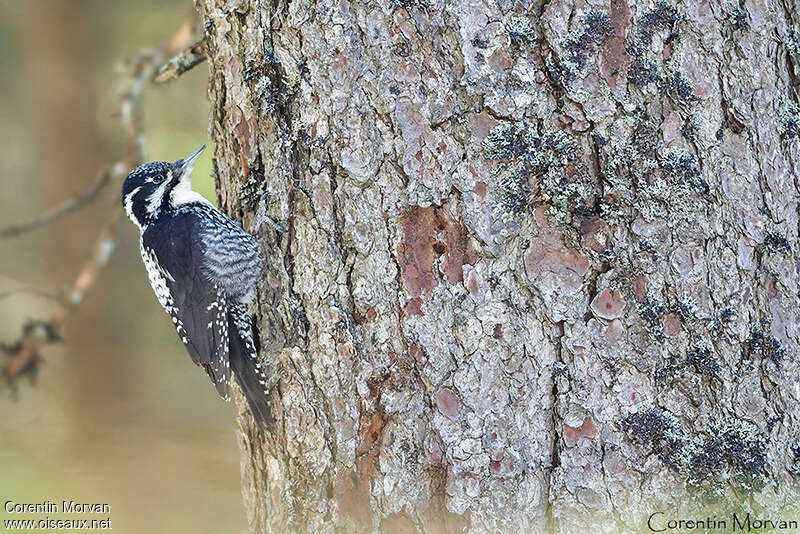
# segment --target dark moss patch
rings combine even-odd
[[[735,31],[744,31],[750,28],[749,19],[747,13],[744,9],[738,8],[729,16],[729,22]]]
[[[762,476],[766,462],[767,446],[767,440],[759,433],[754,425],[741,421],[727,420],[718,430],[723,450],[733,470],[734,481],[744,488],[758,491],[763,487],[764,483]]]
[[[644,14],[639,23],[637,35],[638,41],[643,45],[649,47],[652,43],[653,34],[667,29],[669,33],[668,40],[678,36],[678,24],[682,19],[676,7],[670,3],[665,1],[657,1],[653,9]]]
[[[588,57],[605,38],[614,33],[610,18],[607,12],[599,10],[590,10],[582,15],[580,30],[567,39],[564,43],[564,47],[567,52],[565,59],[562,64],[562,68],[574,76],[585,67]]]
[[[678,419],[670,413],[657,407],[650,407],[641,411],[631,414],[620,423],[621,428],[635,444],[649,448],[651,453],[655,453],[669,468],[676,472],[681,472],[679,457],[684,447],[684,438],[680,430],[680,425]]]
[[[663,315],[667,313],[668,309],[663,304],[655,302],[649,298],[642,302],[637,302],[637,310],[640,316],[647,325],[649,333],[658,340],[663,340],[664,336],[661,319]]]
[[[796,474],[800,474],[800,439],[795,439],[790,449],[789,454],[789,469],[792,473]]]
[[[560,131],[540,133],[520,123],[511,122],[498,125],[491,130],[483,141],[484,152],[487,159],[502,161],[495,182],[500,211],[517,216],[526,210],[533,190],[532,181],[538,185],[539,199],[550,205],[549,213],[565,222],[575,210],[586,209],[594,194],[591,187],[580,180],[586,175],[577,171],[580,155],[577,141],[567,133]]]
[[[533,21],[530,17],[522,16],[512,16],[507,19],[505,24],[506,30],[511,38],[512,44],[518,47],[524,45],[536,43],[537,37],[537,30]]]
[[[685,361],[685,364],[694,368],[699,372],[703,374],[718,377],[722,374],[722,369],[714,355],[708,347],[704,346],[693,346],[688,350]]]
[[[694,91],[694,84],[680,71],[676,70],[666,74],[660,83],[660,87],[670,96],[677,101],[687,103],[693,103],[699,100]]]
[[[669,177],[672,182],[678,184],[685,183],[696,192],[704,196],[708,196],[709,192],[709,185],[702,177],[696,158],[691,153],[683,149],[669,148],[662,151],[660,155],[659,162],[661,168]]]
[[[661,70],[661,65],[647,57],[643,56],[637,56],[633,59],[629,73],[629,82],[638,88],[642,88],[651,83],[659,83],[662,77]]]
[[[732,307],[725,307],[720,310],[720,313],[711,320],[708,326],[708,330],[715,339],[718,339],[727,337],[725,330],[732,320],[736,313]]]
[[[779,131],[782,138],[788,141],[800,137],[800,109],[796,103],[792,101],[786,101],[781,107],[778,112],[778,117]]]
[[[498,195],[503,211],[516,215],[523,213],[527,208],[531,191],[528,180],[529,172],[521,165],[515,165],[501,173],[498,179]]]
[[[762,320],[760,325],[751,327],[749,336],[745,343],[743,350],[743,358],[747,360],[751,360],[755,358],[772,360],[776,363],[779,363],[786,358],[786,350],[780,343],[778,339],[761,329],[769,326],[769,321]]]
[[[773,253],[790,254],[792,250],[788,240],[784,234],[777,232],[768,231],[766,233],[763,245],[767,252]]]
[[[800,58],[800,30],[795,26],[790,25],[787,30],[786,40],[785,44],[790,54],[799,58]]]
[[[711,433],[691,437],[682,431],[678,419],[671,413],[658,407],[652,406],[630,415],[620,422],[620,427],[635,444],[646,447],[653,453],[671,470],[685,477],[690,484],[697,485],[703,482],[712,481],[719,485],[730,479],[739,489],[749,492],[758,491],[765,485],[765,471],[768,440],[752,423],[727,416],[712,424]]]
[[[522,127],[519,123],[509,122],[498,125],[491,129],[483,142],[484,153],[487,159],[494,160],[513,159],[522,156],[530,148],[530,143],[526,129]]]

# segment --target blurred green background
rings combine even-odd
[[[114,532],[154,532],[235,533],[247,531],[239,484],[239,460],[233,406],[220,401],[205,374],[191,362],[150,289],[138,251],[138,230],[126,219],[120,227],[113,257],[82,304],[66,322],[63,344],[47,347],[35,386],[22,379],[15,398],[7,388],[0,388],[0,501],[32,502],[68,500],[109,503]],[[195,12],[190,0],[0,0],[0,227],[35,214],[92,185],[103,166],[124,156],[125,137],[117,117],[119,77],[115,68],[120,59],[166,41]],[[103,223],[119,203],[119,183],[115,183],[87,208],[21,237],[0,240],[0,292],[21,287],[34,287],[55,292],[72,283]],[[175,82],[146,90],[143,107],[146,159],[176,160],[207,141],[206,64],[201,65]],[[0,342],[15,342],[26,319],[47,319],[55,304],[30,296],[18,295],[0,300]],[[194,171],[195,188],[214,201],[209,147]],[[0,508],[0,520],[10,517]]]

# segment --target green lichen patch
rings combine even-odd
[[[521,124],[513,122],[506,122],[492,128],[484,139],[483,144],[484,152],[487,159],[493,160],[514,159],[520,157],[527,152],[531,144],[527,130]]]
[[[778,120],[779,132],[782,138],[789,141],[800,137],[800,109],[795,102],[788,100],[780,107],[778,114]]]
[[[757,491],[763,487],[765,481],[763,475],[766,459],[768,441],[755,425],[750,422],[731,417],[725,417],[716,429],[722,449],[728,462],[734,482],[742,488]]]
[[[708,432],[692,436],[682,430],[679,419],[673,414],[657,406],[647,406],[619,422],[621,428],[635,444],[646,447],[660,459],[668,468],[686,478],[688,484],[722,485],[729,481],[742,491],[759,491],[765,484],[764,470],[766,463],[768,440],[753,423],[725,415],[713,421]]]
[[[666,220],[672,225],[682,221],[694,223],[706,210],[712,200],[710,187],[704,178],[697,157],[686,148],[678,146],[664,146],[660,136],[660,131],[649,118],[641,115],[620,118],[606,128],[610,131],[601,134],[608,142],[596,145],[601,166],[603,192],[599,211],[609,218],[621,217],[628,219],[636,215],[630,211],[636,211],[648,222],[658,218]]]
[[[762,359],[768,359],[773,361],[778,364],[786,358],[786,350],[781,344],[778,339],[765,331],[769,324],[769,320],[762,320],[759,325],[751,327],[749,335],[744,345],[742,356],[744,360]]]
[[[239,188],[238,199],[242,208],[246,210],[253,206],[255,202],[259,200],[264,191],[264,175],[260,167],[251,167],[248,172],[247,179]],[[257,163],[260,163],[260,159]]]
[[[506,30],[511,38],[513,44],[519,46],[525,44],[533,44],[537,38],[537,32],[535,24],[530,17],[524,16],[514,15],[507,18],[505,25]]]
[[[792,250],[791,246],[786,236],[779,232],[768,231],[765,235],[763,246],[764,250],[769,253],[790,254]]]
[[[587,209],[596,194],[586,172],[581,171],[580,155],[581,151],[577,140],[566,132],[560,131],[540,133],[522,123],[511,122],[501,124],[491,129],[483,142],[484,153],[487,158],[501,162],[494,185],[499,202],[497,211],[515,216],[525,212],[535,188],[536,200],[548,206],[548,214],[564,223],[571,219],[571,214],[580,209]]]
[[[610,18],[607,12],[600,10],[589,10],[582,15],[578,31],[573,31],[563,44],[566,53],[561,64],[561,69],[571,77],[577,76],[586,65],[589,54],[594,52],[599,44],[608,36],[614,33]]]
[[[528,181],[529,172],[520,161],[503,170],[499,175],[497,181],[498,196],[503,211],[514,215],[518,215],[522,213],[527,209],[531,188]]]
[[[664,173],[666,173],[673,184],[686,184],[694,191],[703,195],[708,195],[709,191],[708,183],[703,179],[696,158],[689,151],[683,148],[675,147],[669,147],[660,151],[659,158],[659,164]]]

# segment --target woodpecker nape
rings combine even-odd
[[[122,202],[127,215],[141,229],[140,249],[150,282],[159,302],[171,318],[179,335],[194,363],[204,368],[222,398],[229,400],[231,371],[235,377],[261,430],[265,430],[272,421],[266,399],[267,380],[258,357],[247,307],[254,297],[256,284],[265,261],[257,240],[191,188],[191,173],[194,163],[206,146],[202,146],[187,157],[175,162],[152,162],[141,165],[127,176],[122,189]]]

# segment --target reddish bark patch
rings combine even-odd
[[[469,128],[473,136],[479,140],[477,141],[483,141],[490,130],[498,124],[497,120],[486,112],[483,112],[471,115],[469,123]]]
[[[578,215],[573,217],[574,225],[578,231],[581,237],[581,242],[583,246],[597,252],[602,252],[609,247],[608,239],[609,229],[607,223],[598,217],[594,216],[582,216]]]
[[[430,440],[428,454],[428,458],[430,465],[439,466],[443,463],[444,457],[444,446],[438,433],[434,433]]]
[[[580,427],[576,428],[567,425],[563,425],[563,435],[565,443],[568,447],[572,447],[577,443],[579,439],[585,437],[591,439],[597,436],[597,429],[592,418],[587,416]]]
[[[455,285],[463,281],[462,265],[468,260],[466,232],[463,226],[452,220],[445,207],[416,207],[402,220],[403,234],[403,241],[399,247],[398,253],[401,272],[406,287],[412,297],[418,297],[436,286],[437,282],[434,272],[434,263],[441,257],[440,270],[450,283]]]
[[[475,183],[473,191],[476,195],[482,199],[485,198],[488,190],[487,183],[480,181]]]
[[[612,320],[621,317],[623,313],[625,305],[625,301],[620,291],[616,290],[612,291],[607,288],[594,297],[590,305],[595,315],[603,319]]]
[[[436,284],[433,272],[433,267],[435,256],[430,237],[435,233],[435,216],[433,207],[423,208],[416,207],[402,220],[403,234],[403,241],[399,250],[399,260],[402,276],[407,289],[412,296],[417,297],[424,291],[428,291],[434,288]]]
[[[479,293],[478,275],[474,269],[469,271],[465,285],[468,290],[473,297],[477,297]]]
[[[508,51],[503,48],[499,48],[487,58],[487,64],[498,73],[501,73],[506,70],[509,70],[515,65]]]
[[[493,334],[494,338],[499,340],[504,338],[503,337],[503,328],[501,324],[496,324],[494,328],[494,330]]]
[[[550,248],[543,243],[536,244],[532,242],[524,258],[526,273],[530,280],[534,280],[544,272],[554,273],[558,278],[562,288],[571,293],[575,292],[582,287],[584,275],[589,271],[590,263],[585,256],[576,251],[562,247],[556,248]]]
[[[457,419],[459,411],[458,404],[458,399],[454,393],[450,390],[445,388],[440,391],[437,396],[436,399],[437,408],[442,414],[451,419]]]
[[[669,313],[663,317],[662,324],[663,332],[666,337],[674,337],[680,334],[681,327],[681,323],[680,319],[677,314],[673,313]]]
[[[617,93],[625,88],[628,71],[631,63],[631,57],[627,52],[625,46],[626,31],[630,22],[631,12],[626,0],[611,0],[610,11],[610,20],[614,33],[604,40],[600,48],[600,65],[601,75],[613,92]]]
[[[403,310],[404,315],[408,317],[413,316],[423,316],[424,314],[421,309],[422,300],[417,297],[409,300],[406,304]]]
[[[471,265],[475,265],[483,257],[476,243],[473,239],[467,239],[467,244],[465,256],[465,263]]]
[[[415,345],[409,345],[409,354],[416,362],[421,363],[425,363],[425,354],[421,348]]]
[[[624,338],[625,334],[625,330],[620,320],[615,318],[607,327],[605,331],[606,340],[611,344],[615,344]]]
[[[633,292],[636,299],[640,301],[644,301],[647,297],[647,279],[642,275],[637,275],[634,279],[632,285]]]
[[[374,456],[376,460],[382,440],[383,434],[387,421],[384,415],[378,411],[363,414],[360,416],[359,426],[359,435],[361,439],[356,455],[359,456]],[[370,476],[375,465],[368,466],[363,467],[370,467]]]
[[[234,123],[234,134],[240,146],[240,156],[243,169],[243,174],[246,179],[249,173],[249,162],[254,161],[256,152],[257,142],[256,121],[255,117],[247,120],[241,109],[236,105],[231,105]]]

